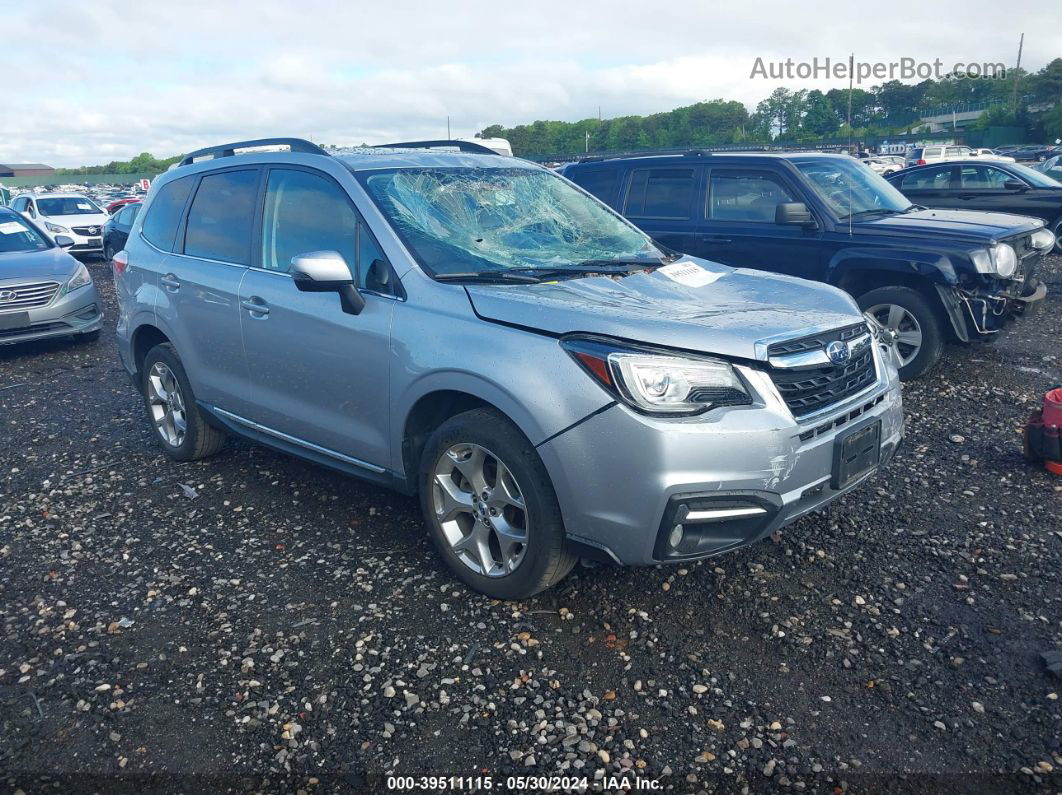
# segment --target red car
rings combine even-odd
[[[117,210],[126,205],[132,203],[140,202],[142,198],[133,197],[129,197],[114,201],[109,204],[105,208],[108,214],[113,215]]]

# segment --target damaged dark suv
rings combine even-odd
[[[930,210],[914,204],[869,168],[847,155],[811,154],[709,153],[696,151],[681,155],[631,157],[581,162],[564,167],[562,174],[624,214],[657,241],[678,250],[730,266],[755,268],[831,283],[849,292],[878,327],[879,337],[891,343],[891,353],[904,381],[923,375],[941,358],[944,342],[984,338],[999,332],[1007,321],[1047,294],[1036,274],[1041,259],[1054,245],[1054,234],[1038,219],[1008,214],[954,210]]]

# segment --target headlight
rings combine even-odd
[[[67,291],[69,292],[88,285],[92,283],[91,277],[87,269],[84,264],[80,264],[74,274],[67,283]]]
[[[48,231],[54,233],[69,233],[69,229],[60,225],[53,224],[49,222],[45,222],[45,226]]]
[[[667,352],[632,348],[598,338],[572,337],[562,340],[562,346],[600,385],[629,406],[643,413],[663,415],[696,415],[715,407],[727,405],[749,405],[752,401],[742,381],[729,363],[718,359],[673,355]]]
[[[1017,269],[1018,259],[1015,250],[1009,244],[999,244],[992,249],[992,255],[996,272],[1001,278],[1011,278]]]
[[[1043,227],[1031,236],[1031,245],[1038,250],[1043,250],[1050,249],[1056,243],[1056,238],[1052,231]]]
[[[1017,254],[1009,244],[998,244],[989,249],[978,249],[970,253],[970,258],[978,273],[1006,278],[1011,278],[1017,269],[1018,261]]]

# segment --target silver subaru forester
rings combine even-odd
[[[749,544],[858,486],[893,455],[903,435],[900,389],[895,371],[849,295],[822,284],[699,260],[664,249],[597,200],[550,170],[464,142],[417,142],[332,155],[300,139],[269,139],[218,146],[191,154],[156,181],[113,267],[119,300],[118,345],[164,451],[179,461],[215,454],[229,432],[417,496],[432,538],[457,578],[498,599],[527,597],[562,579],[580,556],[620,564],[651,564],[703,558]]]

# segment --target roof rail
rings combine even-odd
[[[237,149],[246,149],[255,147],[288,145],[291,152],[298,152],[314,154],[328,155],[327,151],[309,141],[298,138],[264,138],[237,142],[199,149],[184,156],[178,164],[180,166],[189,165],[199,158],[212,155],[214,159],[234,156]]]
[[[427,140],[423,141],[415,141],[392,143],[377,145],[371,148],[401,148],[420,149],[441,148],[445,147],[456,148],[462,152],[497,155],[497,152],[483,145],[468,141],[452,140]]]

